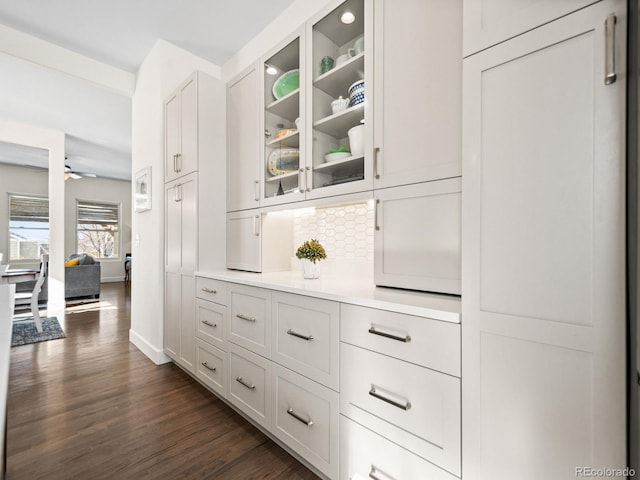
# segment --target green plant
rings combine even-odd
[[[307,259],[314,263],[318,260],[325,259],[327,256],[324,247],[316,239],[312,239],[305,242],[298,248],[296,253],[296,257],[300,259]]]

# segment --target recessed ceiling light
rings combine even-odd
[[[356,17],[355,16],[351,11],[346,11],[341,15],[340,19],[342,23],[346,24],[350,24],[354,22]]]
[[[267,65],[266,72],[269,75],[276,75],[278,72],[278,70],[274,67],[270,65]]]

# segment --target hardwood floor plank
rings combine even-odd
[[[127,287],[120,283],[103,285],[101,302],[70,307],[60,321],[67,338],[12,348],[8,406],[7,480],[128,479],[250,479],[255,478],[312,480],[319,478],[174,364],[156,366],[128,341],[130,322],[130,305]]]

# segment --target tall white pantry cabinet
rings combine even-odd
[[[487,2],[465,1],[463,80],[462,321],[462,479],[573,479],[580,468],[624,468],[626,463],[625,344],[625,175],[626,1],[605,0],[583,8],[587,1]]]
[[[220,167],[224,162],[225,143],[224,114],[225,108],[224,83],[201,72],[193,72],[165,102],[165,167],[164,211],[165,215],[164,352],[190,373],[195,374],[196,344],[195,340],[196,328],[195,271],[201,268],[213,268],[224,264],[225,234],[216,233],[212,225],[224,224],[225,214],[224,202],[216,201],[216,195],[225,188],[225,169]],[[199,187],[199,178],[207,178],[206,187]]]

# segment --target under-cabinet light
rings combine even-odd
[[[354,13],[350,11],[346,11],[341,15],[340,19],[342,23],[346,24],[350,24],[354,22],[356,17]]]
[[[276,75],[278,72],[278,70],[274,67],[268,64],[266,64],[266,73],[269,75]]]

